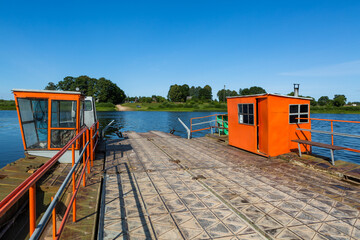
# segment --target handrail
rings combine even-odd
[[[190,121],[190,131],[191,133],[206,130],[212,130],[212,128],[211,123],[216,122],[214,123],[218,122],[218,120],[216,119],[217,116],[223,116],[226,114],[215,114],[206,116],[191,118]],[[208,118],[210,117],[215,117],[215,118],[214,120],[207,121],[195,123],[193,123],[193,120],[197,119]],[[203,125],[201,124],[208,124],[211,126],[205,128],[197,129],[195,129],[194,131],[193,126]],[[221,121],[224,128],[224,123],[228,121],[220,120],[219,119],[220,123]]]
[[[356,123],[359,124],[360,122],[360,121],[354,121],[342,120],[328,119],[310,118],[299,118],[297,119],[310,120],[311,123],[311,120],[320,121],[326,121],[331,123],[331,131],[323,131],[319,130],[307,129],[297,128],[296,130],[313,132],[318,133],[331,135],[331,145],[334,145],[334,135],[338,136],[351,137],[356,138],[360,138],[360,135],[349,134],[345,133],[340,133],[334,132],[334,129],[333,122],[352,123]],[[356,149],[350,148],[345,147],[344,151],[345,150],[360,153],[360,150]]]
[[[188,137],[186,138],[190,139],[191,137],[191,133],[189,128],[184,124],[180,118],[178,118],[178,119],[182,125],[183,125],[187,132]]]
[[[76,136],[72,139],[57,153],[48,161],[35,172],[31,175],[0,202],[0,217],[3,216],[29,189],[29,203],[30,233],[31,239],[38,239],[40,236],[48,220],[49,213],[53,212],[55,206],[69,181],[69,180],[72,175],[73,187],[73,195],[70,203],[66,211],[68,213],[73,205],[73,220],[76,221],[76,208],[75,201],[81,179],[83,177],[83,184],[85,187],[85,169],[87,168],[90,174],[90,167],[89,162],[91,159],[93,167],[94,153],[99,140],[99,135],[98,131],[99,127],[99,122],[92,124],[89,130],[87,127],[82,128]],[[59,159],[72,145],[72,149],[73,167],[59,189],[54,199],[49,206],[39,224],[36,227],[36,183]],[[74,172],[79,163],[81,158],[83,158],[83,168],[79,178],[79,182],[75,188],[75,177]],[[82,150],[75,164],[75,145],[82,145]],[[67,217],[66,214],[63,219],[62,225],[54,238],[59,238]],[[54,230],[53,232],[56,232],[56,226],[53,226]],[[93,136],[97,137],[95,141]],[[82,137],[82,141],[78,138]],[[88,155],[86,158],[84,154]]]
[[[112,120],[106,127],[102,129],[102,132],[101,135],[103,139],[105,135],[105,132],[107,129],[108,128],[116,121],[114,120]]]

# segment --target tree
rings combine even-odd
[[[322,96],[318,99],[317,103],[318,101],[318,105],[322,106],[329,105],[331,101],[330,100],[328,96]]]
[[[83,76],[75,77],[67,76],[56,85],[58,90],[69,91],[75,91],[78,87],[80,92],[87,96],[93,96],[97,101],[102,102],[110,102],[114,104],[122,103],[125,99],[125,94],[123,90],[119,88],[116,84],[107,79],[103,78],[95,79],[97,78],[91,78],[85,75],[81,75]]]
[[[51,82],[49,82],[47,86],[46,85],[45,90],[57,90],[57,85],[55,83]]]
[[[266,93],[265,89],[261,88],[263,87],[254,86],[253,87],[241,89],[239,91],[239,95],[252,95]]]
[[[219,90],[217,94],[219,101],[219,102],[223,102],[226,101],[226,97],[237,96],[238,96],[237,92],[235,90],[231,90],[227,89],[226,90],[222,89],[220,90]]]
[[[175,84],[176,85],[171,85],[169,91],[168,90],[168,95],[167,97],[170,101],[175,102],[184,102],[186,101],[186,97],[189,96],[189,86],[186,84],[182,85],[182,86]]]
[[[209,85],[205,85],[204,88],[200,89],[199,94],[199,98],[202,100],[210,100],[211,102],[212,98],[212,89]]]
[[[193,97],[191,98],[194,99],[199,99],[199,93],[202,88],[200,86],[196,87],[192,86],[189,90],[189,96]]]
[[[345,105],[347,98],[346,99],[345,95],[334,95],[333,101],[333,105],[337,107],[340,107]]]

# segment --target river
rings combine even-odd
[[[183,137],[187,136],[186,132],[183,126],[178,122],[179,117],[185,124],[189,125],[190,118],[211,115],[219,112],[154,112],[130,111],[128,112],[99,112],[98,116],[101,126],[104,126],[112,120],[115,120],[114,128],[123,131],[131,131],[144,132],[152,130],[157,130],[167,132],[175,130],[174,134]],[[16,111],[0,111],[0,168],[24,156],[21,135]],[[335,119],[353,121],[360,121],[360,114],[311,114],[311,118]],[[348,133],[360,135],[360,124],[342,123],[334,123],[334,132]],[[360,139],[336,136],[334,138],[334,145],[343,146],[351,148],[360,149]],[[360,154],[347,151],[335,151],[335,160],[339,159],[360,164]],[[312,121],[312,128],[317,130],[330,131],[330,122]],[[331,143],[331,136],[317,133],[312,133],[312,140],[327,143]],[[329,150],[313,147],[313,153],[328,157],[330,156]],[[208,131],[193,133],[193,137],[197,137],[204,136]],[[117,135],[110,129],[107,134],[112,138],[117,138]]]

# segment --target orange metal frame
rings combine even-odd
[[[36,92],[31,92],[23,91],[25,92],[18,91],[14,92],[15,102],[17,110],[18,118],[21,131],[24,150],[27,150],[22,124],[20,112],[18,102],[18,98],[39,99],[48,99],[48,138],[47,142],[48,150],[61,150],[61,148],[51,148],[51,130],[75,130],[76,134],[78,134],[80,130],[80,122],[78,118],[76,121],[76,128],[63,128],[51,127],[52,100],[75,101],[77,102],[76,107],[77,105],[76,114],[77,118],[81,117],[80,116],[80,101],[84,100],[84,96],[79,94],[65,94],[60,92],[58,93]],[[78,143],[74,149],[79,149]]]
[[[63,231],[67,218],[72,206],[73,212],[73,221],[76,222],[76,195],[78,192],[82,177],[84,187],[86,178],[85,173],[86,165],[88,170],[87,172],[90,173],[90,165],[89,161],[91,161],[91,166],[93,166],[94,156],[95,156],[94,152],[98,143],[99,134],[98,130],[99,126],[99,122],[96,122],[89,130],[86,126],[52,158],[30,176],[6,197],[0,202],[0,218],[25,194],[28,189],[29,191],[29,209],[30,235],[34,232],[36,225],[36,183],[59,159],[71,146],[72,152],[72,161],[74,166],[75,160],[75,146],[79,141],[79,146],[82,143],[84,147],[88,141],[89,143],[83,155],[83,168],[78,178],[80,180],[75,184],[75,171],[72,177],[73,192],[72,197],[66,211],[58,231],[56,231],[56,227],[55,210],[53,210],[53,238],[58,239]],[[80,141],[81,137],[83,141]]]
[[[311,120],[322,121],[326,121],[330,122],[331,126],[331,133],[335,132],[333,130],[333,122],[351,123],[355,123],[359,124],[360,122],[360,121],[352,121],[342,120],[326,119],[313,118],[309,118],[310,122]],[[344,150],[360,153],[360,150],[351,148],[344,148],[346,149],[342,149]],[[331,134],[332,145],[334,145],[334,136],[335,135]],[[306,119],[304,118],[299,118],[302,119]]]

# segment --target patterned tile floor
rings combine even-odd
[[[360,239],[360,224],[359,211],[352,206],[360,201],[359,197],[360,188],[337,180],[305,168],[289,164],[283,160],[263,158],[228,146],[221,145],[210,139],[202,138],[188,140],[175,137],[165,133],[153,131],[148,133],[128,132],[125,140],[110,141],[107,148],[104,216],[102,220],[104,225],[103,233],[104,239]]]

